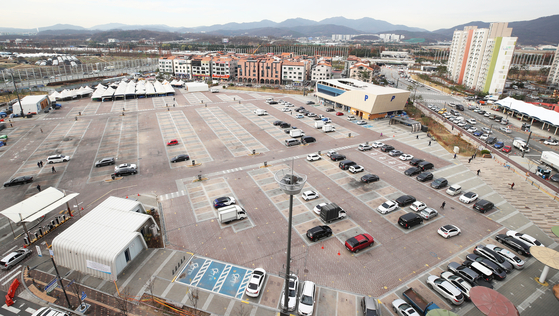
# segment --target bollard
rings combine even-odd
[[[198,174],[198,180],[201,181],[202,179],[202,175],[200,174]]]
[[[125,111],[125,108],[123,106],[122,111]]]
[[[241,101],[239,99],[239,104],[241,104]]]
[[[319,157],[321,155],[321,151],[319,149],[318,153]]]
[[[267,167],[267,161],[264,161],[264,167]]]
[[[79,120],[78,119],[77,115],[75,118],[75,121]]]
[[[78,115],[81,116],[81,112],[78,112]]]
[[[192,160],[192,164],[194,167],[195,163],[195,160]]]
[[[253,148],[252,153],[254,156],[256,153],[256,152]]]
[[[348,137],[351,138],[351,133],[348,133]]]
[[[126,113],[122,112],[122,116],[126,115],[124,114]]]

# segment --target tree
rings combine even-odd
[[[129,300],[129,289],[125,287],[125,288],[121,289],[119,293],[114,293],[113,296],[114,297],[116,302],[116,306],[124,316],[128,315],[128,311],[129,312],[131,308],[131,304]]]
[[[442,65],[441,66],[437,66],[436,71],[436,72],[439,77],[443,77],[448,71],[446,66]]]
[[[369,81],[370,77],[370,72],[365,70],[363,71],[359,71],[358,75],[361,81]]]
[[[419,86],[416,82],[412,82],[414,83],[409,84],[407,88],[407,90],[411,92],[410,97],[410,98],[414,104],[415,103],[416,97],[416,93]]]
[[[509,74],[512,78],[513,74],[514,76],[515,74],[517,79],[519,74],[519,69],[517,65],[514,65],[509,68]]]

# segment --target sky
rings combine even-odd
[[[341,16],[351,19],[358,19],[368,17],[396,24],[422,28],[431,31],[442,28],[448,28],[474,21],[495,22],[506,22],[530,20],[540,17],[559,14],[559,0],[472,0],[468,1],[426,0],[421,1],[413,0],[354,0],[348,3],[337,0],[306,1],[294,0],[272,1],[237,0],[136,0],[57,0],[53,1],[37,0],[21,0],[19,1],[3,1],[0,27],[27,28],[45,27],[57,24],[69,24],[88,28],[97,25],[112,23],[120,23],[132,25],[144,25],[163,24],[175,27],[188,27],[205,26],[235,22],[254,22],[266,19],[278,22],[297,17],[318,21],[327,18]]]

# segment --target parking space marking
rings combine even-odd
[[[100,102],[89,102],[85,107],[83,110],[82,115],[92,115],[96,114],[99,108]]]
[[[244,100],[243,98],[237,95],[231,95],[220,93],[218,93],[217,96],[220,99],[224,102],[240,101]]]
[[[165,97],[151,98],[155,109],[159,108],[172,107],[173,107],[174,103],[176,106],[175,97],[173,96],[163,96]]]
[[[173,139],[179,140],[179,144],[174,146],[165,146],[170,168],[183,167],[188,166],[188,161],[171,164],[170,159],[179,154],[189,154],[191,160],[194,160],[201,163],[213,161],[213,160],[200,138],[182,111],[173,111],[169,112],[160,112],[156,114],[157,118],[163,140],[165,143]]]
[[[16,144],[26,137],[28,133],[36,127],[36,125],[32,126],[30,126],[10,128],[6,128],[4,131],[0,132],[0,134],[7,134],[8,136],[8,145],[1,147],[0,148],[0,157],[1,157],[12,148]]]
[[[220,108],[216,107],[210,108],[200,108],[196,110],[200,116],[204,119],[206,123],[219,138],[232,155],[236,157],[249,155],[254,150],[259,153],[268,152],[268,148],[266,147]]]
[[[95,162],[103,158],[114,157],[117,164],[124,163],[133,163],[137,165],[140,173],[141,171],[139,164],[138,133],[138,115],[129,115],[125,116],[112,116],[107,119],[101,140],[94,160],[91,168],[88,183],[103,181],[108,178],[110,174],[114,171],[114,165],[99,167],[95,167]]]
[[[114,101],[111,110],[111,112],[116,112],[135,111],[133,112],[138,111],[138,100],[136,99],[133,99],[129,100],[122,100]]]

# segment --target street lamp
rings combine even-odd
[[[289,291],[290,266],[291,244],[292,219],[293,203],[293,195],[299,194],[306,183],[307,177],[306,175],[299,175],[293,172],[293,168],[289,169],[283,169],[278,171],[274,176],[275,180],[279,184],[280,188],[284,193],[289,195],[289,209],[287,253],[285,278],[284,297],[283,307],[281,313],[282,316],[286,316],[290,314],[288,310],[288,303],[289,299],[288,295]]]
[[[17,98],[18,98],[18,104],[19,102],[21,112],[20,113],[22,118],[24,115],[23,109],[22,107],[20,98],[18,92],[16,84],[14,78],[13,74],[13,70],[10,69],[6,71],[10,74],[12,79],[12,83],[13,83]]]

